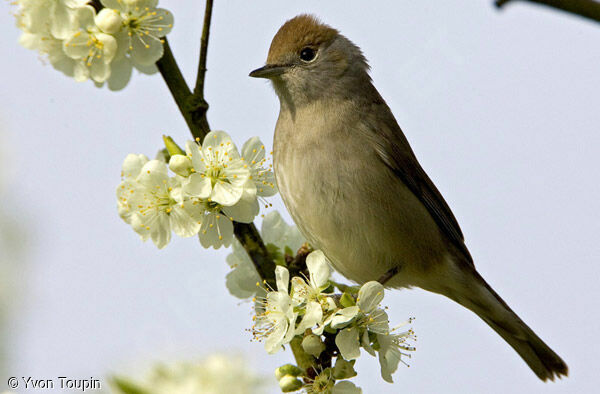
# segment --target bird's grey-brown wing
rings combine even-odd
[[[457,249],[461,251],[468,262],[473,266],[473,260],[464,242],[464,237],[457,221],[450,208],[434,184],[422,168],[397,122],[382,98],[367,106],[363,119],[368,129],[364,131],[367,135],[369,141],[381,159],[405,184],[418,198],[425,206],[442,231]],[[385,112],[384,119],[379,118]],[[379,114],[378,118],[373,114]]]

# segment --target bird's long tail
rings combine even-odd
[[[442,293],[475,313],[502,337],[522,358],[539,378],[544,381],[568,375],[568,368],[564,361],[551,349],[520,319],[491,287],[485,281],[474,268],[462,266],[461,271],[464,276],[462,281],[464,285],[460,287],[447,288]]]

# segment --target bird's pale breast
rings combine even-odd
[[[338,271],[350,279],[360,282],[377,279],[395,265],[401,265],[401,273],[393,282],[394,287],[419,285],[421,276],[446,253],[446,246],[436,224],[420,201],[409,190],[381,161],[370,145],[354,132],[357,123],[349,124],[346,119],[353,109],[345,105],[315,102],[292,112],[282,109],[276,128],[274,146],[275,175],[282,198],[293,219],[312,245],[323,250]]]

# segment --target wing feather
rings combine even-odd
[[[389,108],[382,99],[375,101],[363,115],[368,130],[364,131],[367,135],[369,141],[381,159],[393,172],[418,198],[425,206],[442,231],[464,256],[469,263],[473,266],[473,260],[464,242],[464,237],[457,220],[441,194],[419,163],[407,140]],[[382,120],[381,114],[385,114]]]

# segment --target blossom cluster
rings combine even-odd
[[[380,305],[384,296],[384,287],[379,282],[371,281],[364,284],[354,294],[345,287],[346,291],[340,295],[335,293],[335,285],[330,279],[331,272],[328,260],[322,252],[317,250],[309,254],[306,259],[308,278],[297,276],[290,278],[288,269],[280,265],[275,268],[277,289],[270,289],[263,298],[257,300],[263,305],[255,319],[253,330],[255,338],[263,340],[268,353],[275,353],[295,338],[301,339],[301,345],[305,352],[317,358],[326,350],[337,356],[335,367],[320,372],[309,385],[299,383],[302,372],[292,373],[279,372],[279,381],[283,391],[293,391],[304,387],[308,392],[331,392],[336,385],[342,383],[347,392],[359,392],[358,388],[349,391],[352,382],[334,382],[357,375],[353,368],[354,361],[359,358],[362,349],[373,356],[378,356],[383,379],[391,383],[392,377],[403,357],[411,357],[407,352],[415,349],[408,343],[415,338],[412,329],[400,330],[401,327],[411,322],[410,320],[394,328],[390,328],[387,313]],[[334,338],[335,349],[327,349],[327,338]]]
[[[117,188],[117,199],[119,214],[139,235],[142,240],[151,239],[158,248],[164,248],[170,241],[172,231],[180,237],[190,237],[198,234],[201,246],[217,248],[230,245],[233,238],[233,221],[251,223],[259,212],[259,199],[273,195],[277,192],[271,166],[266,166],[265,147],[257,137],[249,139],[243,146],[241,155],[228,134],[222,131],[210,131],[202,143],[188,141],[184,152],[172,154],[168,163],[157,159],[151,161],[144,155],[130,154],[125,158],[122,169],[122,181]],[[170,176],[168,168],[175,174]]]
[[[111,90],[119,90],[126,86],[131,76],[133,67],[144,73],[153,73],[157,71],[155,64],[163,55],[164,36],[170,32],[173,26],[173,15],[165,9],[157,8],[158,0],[100,0],[102,8],[98,11],[86,0],[15,0],[18,7],[16,12],[17,24],[23,31],[19,42],[26,48],[36,50],[46,58],[53,67],[79,82],[92,79],[98,87],[106,82]]]
[[[140,393],[151,394],[163,394],[167,393],[188,394],[202,393],[223,394],[233,393],[254,394],[267,392],[267,382],[253,370],[245,360],[239,357],[222,354],[214,354],[198,362],[179,362],[156,365],[144,379],[136,379],[118,376],[111,379],[111,392],[118,394]]]

